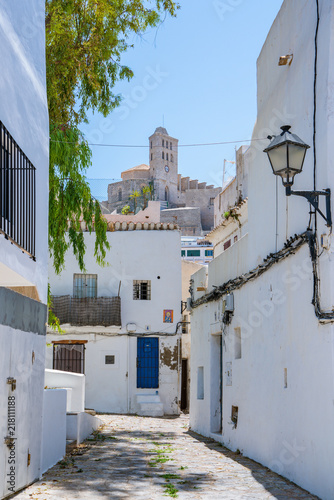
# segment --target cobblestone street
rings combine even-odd
[[[104,428],[69,455],[44,475],[42,480],[36,483],[15,496],[15,500],[53,500],[80,499],[84,500],[123,499],[152,499],[177,498],[181,500],[204,499],[283,499],[309,499],[316,498],[253,461],[231,452],[209,439],[203,438],[188,430],[188,419],[185,415],[178,418],[147,418],[132,416],[103,415]]]

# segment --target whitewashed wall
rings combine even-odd
[[[318,323],[312,303],[313,281],[308,245],[306,243],[296,254],[277,264],[261,276],[234,292],[235,310],[231,324],[223,329],[220,321],[221,301],[203,305],[192,312],[192,359],[191,424],[194,431],[213,436],[227,446],[258,461],[324,499],[333,499],[334,493],[332,466],[334,459],[333,355],[334,337],[333,325]],[[258,61],[258,116],[253,136],[257,138],[279,133],[280,125],[290,124],[295,133],[312,146],[314,36],[316,24],[316,3],[308,0],[292,0],[284,2],[280,12],[271,29]],[[252,145],[249,169],[248,234],[247,254],[240,260],[244,238],[217,258],[217,263],[209,265],[209,283],[218,285],[255,267],[269,254],[282,248],[287,238],[307,229],[309,207],[307,201],[293,196],[287,200],[280,179],[277,185],[266,155],[261,151],[269,142],[265,140]],[[333,156],[330,152],[333,134],[333,35],[334,4],[329,0],[320,0],[320,20],[318,45],[317,158],[317,189],[333,188]],[[331,250],[324,250],[320,258],[321,302],[322,309],[332,309],[334,301],[332,288],[334,271]],[[219,373],[211,367],[220,360],[217,337],[223,335],[223,378],[222,382],[223,414],[223,431],[218,434],[213,415],[218,406],[219,392]],[[296,177],[294,189],[313,189],[313,164],[311,147],[307,154],[303,173]],[[204,370],[204,399],[198,399],[197,372],[202,366]],[[291,66],[278,66],[279,56],[294,53]],[[318,217],[318,234],[329,234],[322,219]],[[238,407],[238,422],[236,428],[231,419],[232,406]],[[241,336],[241,354],[238,340],[239,328]],[[295,29],[297,19],[299,30]]]
[[[15,0],[8,2],[0,0],[0,44],[1,48],[0,69],[0,119],[36,169],[36,263],[0,234],[0,286],[35,286],[42,302],[46,304],[47,294],[47,265],[48,253],[47,248],[48,208],[48,155],[49,133],[45,75],[45,57],[44,4],[43,0]],[[45,359],[45,337],[29,331],[25,332],[0,324],[0,350],[2,354],[0,369],[0,432],[2,437],[8,434],[8,397],[15,397],[15,434],[16,440],[14,464],[8,462],[10,451],[2,438],[0,441],[0,496],[10,494],[39,477],[41,460],[41,440],[43,393],[43,378]],[[6,382],[8,377],[15,377],[17,385],[15,391],[11,392],[10,387]],[[6,475],[15,465],[15,477],[10,485],[6,481]],[[30,454],[30,465],[28,465],[28,454]]]
[[[41,472],[42,474],[64,457],[66,450],[66,405],[67,395],[65,389],[46,389],[44,392],[43,419],[42,434],[42,454]]]
[[[175,230],[138,230],[134,231],[118,231],[106,233],[111,247],[106,256],[107,267],[101,268],[94,260],[94,235],[85,234],[86,254],[85,264],[88,273],[98,273],[98,296],[117,296],[121,280],[122,325],[125,327],[127,323],[137,323],[137,332],[146,332],[146,326],[150,326],[151,331],[164,331],[173,332],[180,315],[181,287],[181,251],[180,232]],[[81,273],[73,255],[68,251],[66,258],[66,268],[59,276],[55,275],[53,268],[49,266],[49,278],[52,295],[73,295],[73,273]],[[151,301],[133,300],[133,280],[151,280]],[[163,309],[174,309],[174,322],[171,326],[163,323]]]
[[[73,373],[50,369],[46,369],[45,372],[44,386],[51,388],[70,388],[71,390],[70,404],[67,404],[66,411],[79,412],[83,412],[85,408],[85,377],[83,374]]]
[[[14,245],[10,245],[0,234],[0,262],[3,266],[0,278],[0,287],[4,283],[8,286],[8,280],[13,282],[14,286],[19,284],[36,286],[41,301],[46,303],[47,293],[47,279],[48,243],[47,229],[48,225],[48,172],[49,128],[46,93],[45,64],[44,2],[40,0],[32,0],[28,2],[21,0],[15,0],[8,2],[0,0],[0,45],[2,49],[2,56],[0,62],[0,90],[2,97],[0,101],[0,119],[36,169],[36,263]],[[17,275],[12,275],[13,270],[19,275],[20,281]]]
[[[12,493],[8,488],[13,486],[15,491],[39,477],[40,473],[42,413],[43,394],[45,342],[45,337],[33,333],[23,332],[1,325],[0,330],[0,351],[2,352],[0,394],[0,430],[3,437],[9,435],[7,422],[8,414],[8,402],[13,401],[16,405],[10,405],[11,408],[15,407],[14,423],[15,450],[13,463],[9,463],[10,451],[4,442],[4,438],[0,442],[1,470],[0,477],[0,496]],[[4,474],[10,473],[10,466],[15,466],[15,476],[14,485],[8,484]],[[11,386],[6,383],[8,377],[16,378],[16,389],[12,391]],[[30,465],[26,466],[29,452],[31,457]]]

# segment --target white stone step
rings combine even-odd
[[[160,402],[161,403],[155,402],[151,403],[140,403],[139,406],[138,415],[141,416],[146,416],[159,417],[164,415],[163,406],[164,405]]]
[[[161,402],[160,397],[158,393],[139,393],[141,394],[136,394],[137,414],[141,416],[147,416],[158,417],[164,415],[163,407],[163,403]]]
[[[137,397],[137,403],[159,403],[161,402],[159,394],[137,394],[136,399]]]

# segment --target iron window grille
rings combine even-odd
[[[73,274],[73,298],[97,298],[97,274]]]
[[[75,344],[69,344],[53,343],[53,369],[58,370],[76,373],[84,374],[85,370],[85,345],[81,343]]]
[[[151,300],[151,282],[150,280],[146,281],[140,280],[134,280],[133,283],[133,299],[136,300]]]
[[[36,203],[36,182],[35,177],[36,169],[12,137],[0,120],[0,230],[10,241],[18,246],[35,260]]]

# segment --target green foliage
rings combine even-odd
[[[237,222],[239,227],[241,227],[241,223],[239,219],[240,218],[240,214],[237,211],[237,207],[234,207],[228,210],[229,211],[224,212],[224,217],[227,221],[230,218],[232,218]]]
[[[91,151],[79,128],[80,124],[88,121],[87,114],[89,110],[107,115],[120,104],[121,96],[114,93],[114,86],[118,80],[130,80],[133,74],[130,68],[121,64],[121,55],[130,47],[129,38],[135,34],[140,35],[149,27],[156,27],[165,13],[174,16],[179,6],[172,0],[152,0],[148,2],[140,0],[46,0],[46,49],[48,101],[50,122],[50,164],[49,247],[56,272],[60,272],[64,265],[65,253],[71,246],[81,269],[84,270],[84,259],[85,247],[81,224],[90,232],[96,230],[95,258],[102,265],[109,245],[106,238],[107,223],[103,218],[98,203],[92,199],[89,186],[85,178],[85,172],[91,164]],[[154,8],[150,8],[149,3],[154,4]]]
[[[165,496],[169,496],[173,498],[177,498],[178,496],[178,492],[179,490],[171,483],[165,483],[163,487],[164,487],[165,495]]]
[[[131,210],[129,205],[127,205],[123,207],[121,211],[121,212],[123,215],[127,215],[130,211]]]
[[[143,208],[145,209],[147,205],[147,196],[151,194],[152,190],[151,186],[144,186],[142,189],[142,193],[144,201],[144,205]]]
[[[137,190],[133,190],[130,195],[130,199],[132,199],[134,203],[134,213],[136,213],[137,203],[137,197],[138,199],[141,195],[139,191]]]
[[[60,324],[58,317],[55,316],[52,310],[52,297],[51,293],[50,284],[48,284],[48,294],[47,298],[48,314],[48,326],[50,327],[55,331],[56,331],[61,334],[66,333],[61,329]]]

